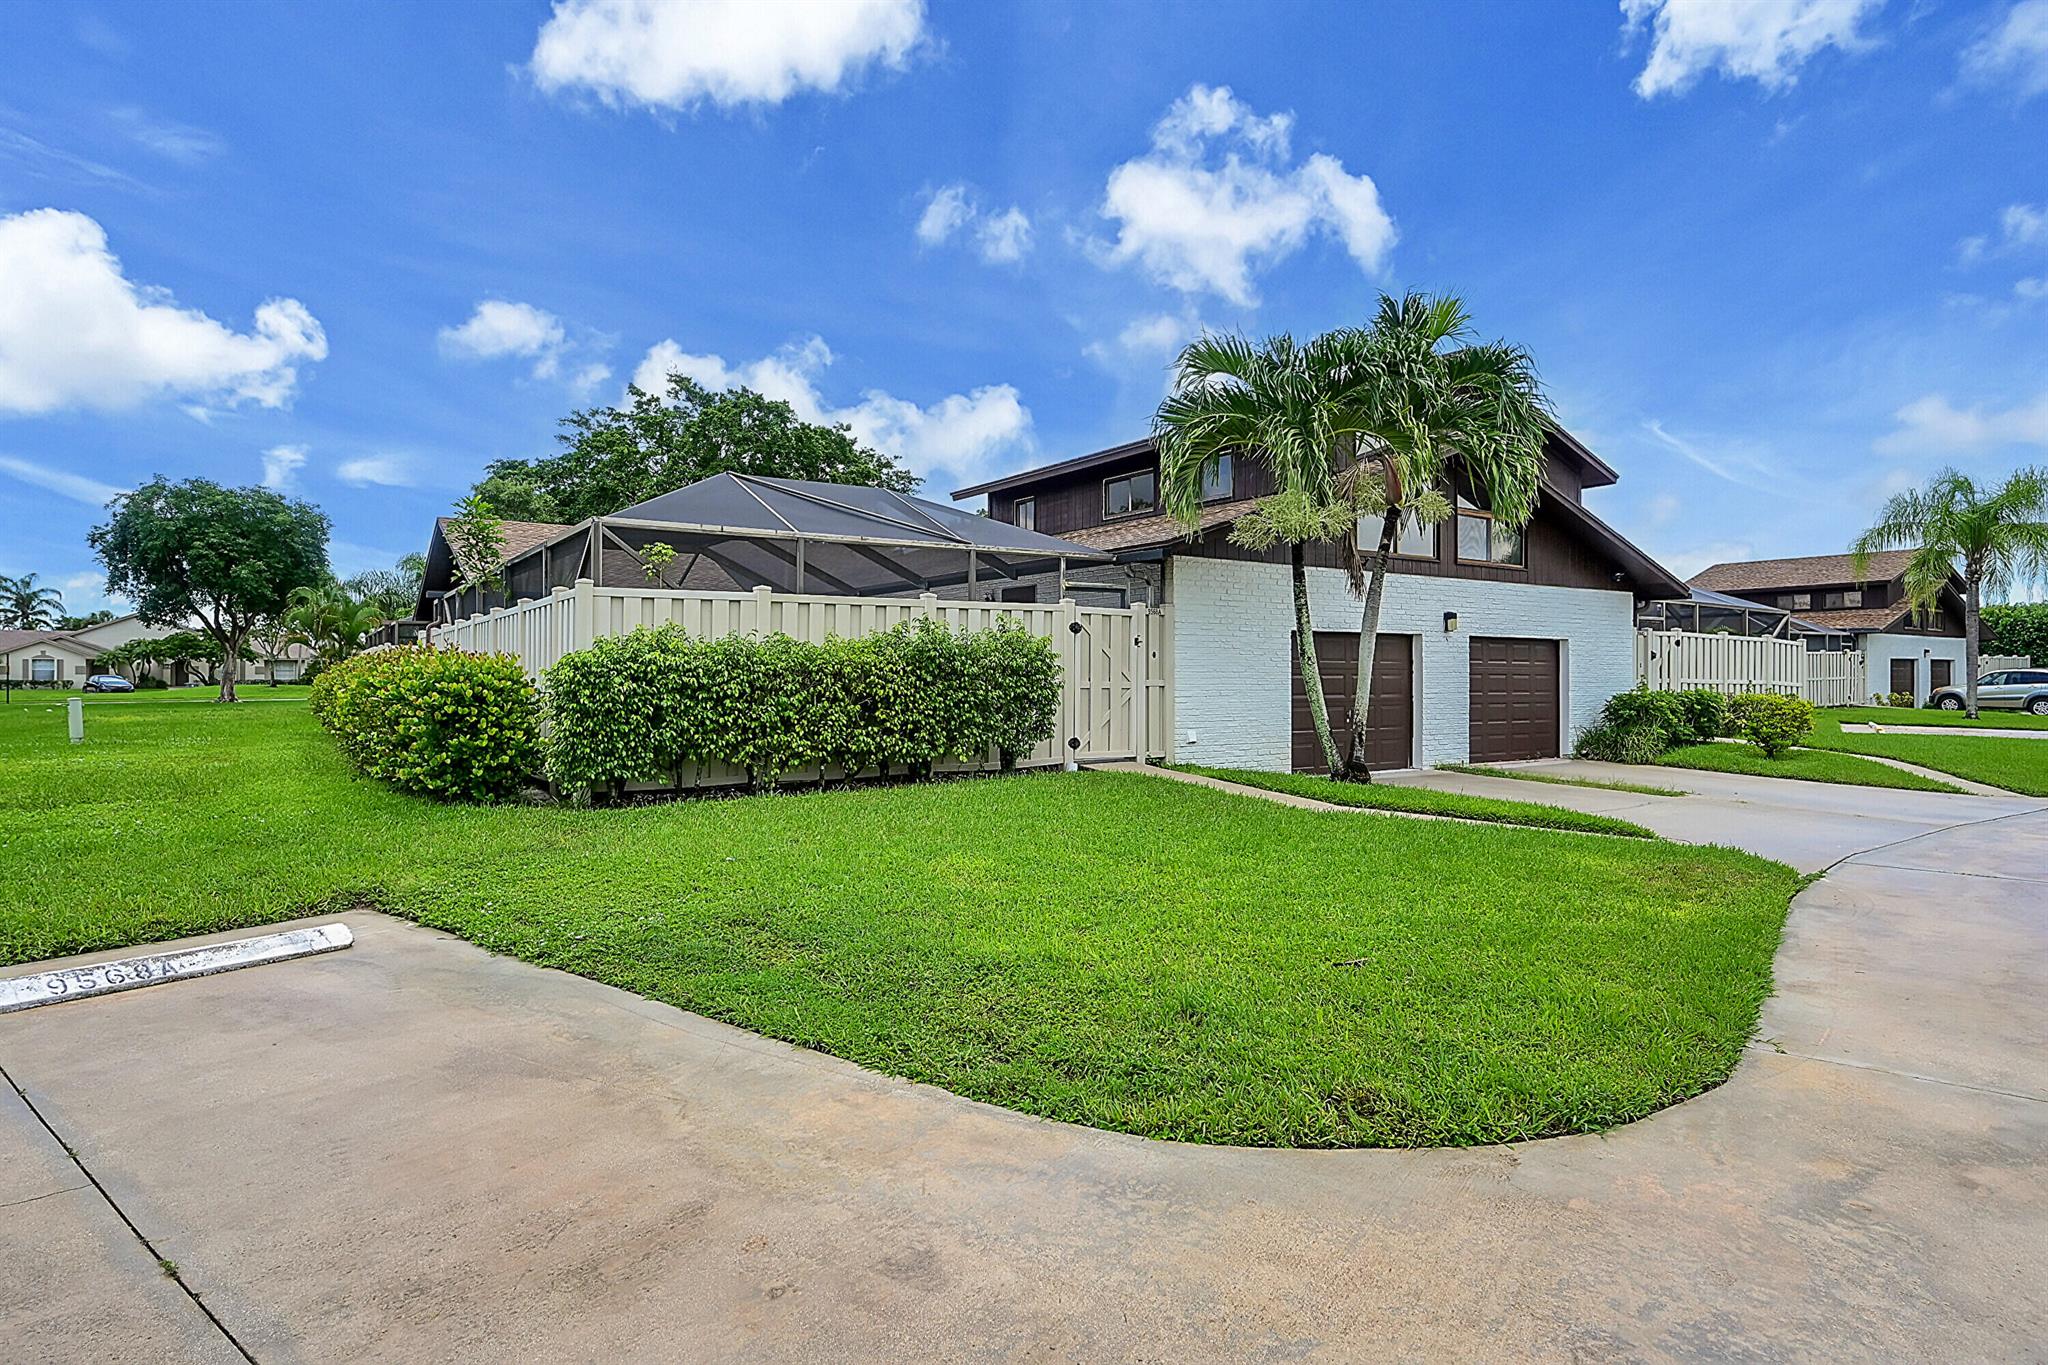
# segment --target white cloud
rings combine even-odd
[[[298,362],[322,360],[328,353],[324,330],[297,299],[272,298],[256,308],[251,332],[239,333],[196,310],[178,307],[167,291],[128,281],[98,222],[80,213],[43,208],[0,219],[0,411],[39,413],[74,406],[118,408],[163,395],[193,396],[226,404],[247,401],[274,408],[287,404],[296,386]]]
[[[931,192],[914,231],[918,241],[927,246],[941,246],[959,236],[971,237],[982,259],[992,264],[1010,264],[1022,259],[1033,246],[1033,228],[1029,218],[1018,205],[999,212],[984,211],[973,189],[962,183],[954,183]]]
[[[578,368],[569,380],[570,388],[581,395],[588,395],[610,378],[613,372],[607,364],[594,362]]]
[[[718,355],[687,353],[671,338],[654,345],[636,369],[633,382],[647,392],[666,392],[668,372],[679,372],[711,390],[745,387],[787,403],[806,422],[849,425],[858,440],[902,462],[923,477],[942,470],[957,476],[978,469],[999,454],[1029,448],[1033,418],[1015,387],[1005,384],[985,386],[922,406],[874,388],[865,392],[858,403],[836,407],[823,396],[817,381],[836,358],[822,338],[813,336],[757,360],[732,365]]]
[[[1652,30],[1652,47],[1646,64],[1633,85],[1642,98],[1685,91],[1704,73],[1716,69],[1729,79],[1749,78],[1774,91],[1794,84],[1801,65],[1829,46],[1852,52],[1867,43],[1857,29],[1864,18],[1881,6],[1883,0],[1620,0],[1628,34],[1647,26]]]
[[[1653,495],[1646,505],[1645,512],[1646,517],[1652,527],[1661,527],[1668,524],[1676,518],[1683,506],[1682,500],[1676,495],[1667,492]]]
[[[1097,248],[1098,259],[1111,267],[1136,262],[1157,281],[1187,293],[1211,292],[1241,306],[1255,303],[1251,274],[1298,251],[1313,231],[1336,237],[1364,270],[1378,272],[1398,235],[1369,176],[1348,174],[1337,159],[1320,153],[1290,168],[1291,115],[1258,116],[1225,87],[1195,85],[1172,105],[1153,130],[1151,151],[1115,167],[1108,177],[1101,213],[1118,224],[1116,241]]]
[[[1964,52],[1961,67],[1966,78],[1981,85],[2011,85],[2022,100],[2048,93],[2048,0],[2022,0],[2007,12],[2002,23]]]
[[[109,111],[109,118],[129,139],[145,149],[167,159],[186,165],[196,165],[222,155],[226,150],[226,144],[219,136],[207,130],[171,120],[154,117],[137,108],[122,107]]]
[[[2013,204],[2006,207],[2001,213],[1997,232],[1966,237],[1958,245],[1959,258],[1966,264],[1974,263],[1992,255],[2048,243],[2048,205]]]
[[[11,456],[0,455],[0,471],[18,480],[88,505],[101,506],[128,491],[93,479]]]
[[[2048,299],[2048,276],[2022,278],[2014,283],[2013,289],[2016,296],[2030,302]]]
[[[2048,448],[2048,391],[2031,400],[2006,409],[1958,408],[1944,395],[1929,394],[1905,405],[1894,414],[1898,427],[1875,443],[1878,449],[1889,453],[1929,452],[1946,454],[1963,450],[1992,449],[2017,445],[2031,445]]]
[[[470,318],[459,326],[443,327],[437,335],[442,354],[451,358],[481,360],[515,357],[534,360],[533,375],[539,380],[555,375],[567,337],[561,321],[552,314],[525,303],[493,299],[479,302]]]
[[[684,109],[706,100],[725,109],[751,103],[776,104],[803,90],[837,91],[870,66],[901,69],[924,35],[923,0],[804,0],[800,3],[761,3],[757,0],[557,0],[551,18],[541,27],[530,65],[536,82],[546,92],[587,89],[609,104]]]
[[[1682,580],[1686,580],[1713,564],[1745,561],[1755,557],[1754,545],[1747,541],[1723,541],[1682,548],[1657,554],[1657,560]]]
[[[390,455],[379,455],[351,459],[337,466],[336,474],[342,481],[357,486],[376,485],[396,487],[410,487],[414,481],[409,461],[400,456]]]
[[[974,215],[966,185],[952,184],[932,192],[915,230],[919,242],[933,246],[945,243],[960,229],[968,224]]]
[[[263,473],[261,486],[276,491],[287,491],[296,486],[298,472],[307,462],[308,450],[304,445],[278,445],[267,450],[261,456]]]

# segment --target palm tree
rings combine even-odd
[[[1354,428],[1347,375],[1356,358],[1357,333],[1333,331],[1299,345],[1283,333],[1257,345],[1240,336],[1203,336],[1185,346],[1176,363],[1174,388],[1155,413],[1154,436],[1160,457],[1162,507],[1192,531],[1200,524],[1202,469],[1223,455],[1265,464],[1277,489],[1232,527],[1232,540],[1258,550],[1283,542],[1288,545],[1297,632],[1297,661],[1316,734],[1331,774],[1343,772],[1342,755],[1332,734],[1315,648],[1306,574],[1306,544],[1352,534],[1357,510],[1343,501],[1338,479],[1339,455]]]
[[[1357,684],[1345,754],[1345,776],[1367,781],[1366,744],[1373,663],[1388,570],[1404,517],[1426,526],[1445,520],[1452,510],[1447,495],[1455,480],[1486,505],[1497,525],[1519,530],[1534,512],[1544,466],[1544,441],[1551,419],[1532,359],[1524,349],[1504,342],[1471,342],[1470,315],[1458,297],[1410,294],[1398,300],[1383,295],[1346,371],[1346,394],[1359,457],[1347,474],[1349,500],[1380,515],[1379,536],[1362,563],[1356,536],[1349,543],[1353,592],[1362,596]]]
[[[1917,611],[1932,612],[1956,571],[1963,577],[1966,648],[1966,698],[1968,715],[1976,717],[1982,596],[1986,589],[2002,595],[2018,581],[2039,582],[2048,571],[2048,470],[2035,467],[2016,469],[2002,485],[1980,488],[1972,478],[1953,469],[1944,469],[1923,489],[1902,491],[1886,501],[1874,525],[1857,538],[1852,546],[1858,578],[1865,575],[1868,555],[1883,549],[1910,548],[1915,550],[1903,577],[1909,600]]]
[[[0,620],[12,628],[28,630],[54,629],[62,613],[61,596],[56,589],[37,586],[38,574],[31,572],[16,578],[0,577]]]
[[[294,589],[283,622],[288,627],[287,642],[308,645],[326,663],[338,662],[360,649],[364,639],[383,624],[384,618],[375,602],[356,602],[340,587],[332,584]]]

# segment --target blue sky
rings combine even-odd
[[[1717,558],[1840,551],[1885,493],[1950,462],[1986,476],[2048,458],[2048,0],[1975,5],[1887,0],[1646,0],[1568,5],[994,5],[868,0],[785,9],[749,3],[571,0],[487,5],[12,5],[0,14],[0,573],[41,572],[79,609],[101,601],[85,537],[103,497],[159,473],[284,486],[328,510],[343,573],[422,547],[428,527],[494,458],[543,454],[570,408],[614,400],[651,359],[716,383],[749,383],[856,429],[928,475],[927,492],[1141,434],[1176,345],[1198,328],[1308,332],[1364,318],[1380,290],[1458,291],[1484,330],[1532,348],[1564,421],[1624,474],[1596,509],[1682,573]]]

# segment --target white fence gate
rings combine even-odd
[[[945,601],[930,593],[915,597],[850,597],[776,592],[765,586],[742,592],[597,587],[587,578],[568,588],[433,629],[431,642],[438,647],[515,655],[535,680],[562,656],[606,636],[622,635],[641,627],[677,626],[694,639],[781,634],[812,643],[879,633],[909,621],[932,618],[953,629],[984,629],[1005,618],[1054,643],[1062,664],[1063,694],[1054,735],[1021,763],[1030,766],[1137,758],[1172,758],[1171,609],[1166,607],[1093,608],[1065,600],[1053,605]]]
[[[1635,648],[1636,678],[1652,690],[1708,689],[1730,695],[1757,692],[1802,696],[1819,706],[1852,705],[1862,700],[1865,657],[1861,651],[1810,651],[1801,640],[1670,631],[1642,630],[1637,633]]]

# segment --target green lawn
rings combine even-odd
[[[1281,773],[1180,764],[1177,769],[1263,789],[1289,793],[1349,807],[1448,816],[1491,823],[1649,839],[1657,836],[1643,826],[1611,817],[1528,802],[1496,799],[1394,784],[1342,782],[1309,774]]]
[[[1472,764],[1441,764],[1441,770],[1480,776],[1548,784],[1589,788],[1664,797],[1682,797],[1689,794],[1678,789],[1623,781],[1610,781],[1579,777],[1570,777],[1524,769],[1514,769]]]
[[[108,706],[88,719],[89,743],[69,746],[60,705],[13,706],[0,720],[0,962],[11,963],[366,904],[456,933],[490,950],[578,973],[861,1064],[1033,1114],[1159,1137],[1265,1145],[1339,1146],[1478,1143],[1607,1128],[1711,1087],[1729,1074],[1752,1030],[1797,876],[1784,866],[1723,849],[1307,811],[1138,774],[1053,774],[604,810],[433,806],[352,775],[302,706]]]
[[[1848,754],[1800,747],[1773,759],[1750,744],[1708,743],[1677,748],[1666,753],[1658,763],[1671,767],[1842,784],[1936,792],[1960,792],[1956,786]]]
[[[217,683],[186,687],[138,689],[130,693],[88,693],[75,689],[15,689],[8,704],[15,706],[62,705],[71,697],[80,697],[87,706],[109,703],[165,702],[169,701],[206,702],[217,701],[220,692]],[[248,700],[305,700],[310,689],[306,684],[280,684],[274,687],[265,682],[237,684],[238,696]]]
[[[1818,749],[1890,757],[2006,790],[2038,796],[2048,796],[2048,739],[1982,736],[1845,733],[1839,728],[1844,720],[1870,719],[1870,711],[1829,710],[1816,712],[1814,730],[1806,743]],[[2000,713],[1997,728],[2025,728],[2008,723],[2021,718]],[[1886,715],[1885,709],[1877,709],[1876,716]]]
[[[1886,726],[2048,730],[2048,718],[2013,710],[1982,710],[1975,720],[1962,713],[1923,708],[1850,707],[1846,708],[1829,708],[1816,714],[1844,723],[1874,723]]]

